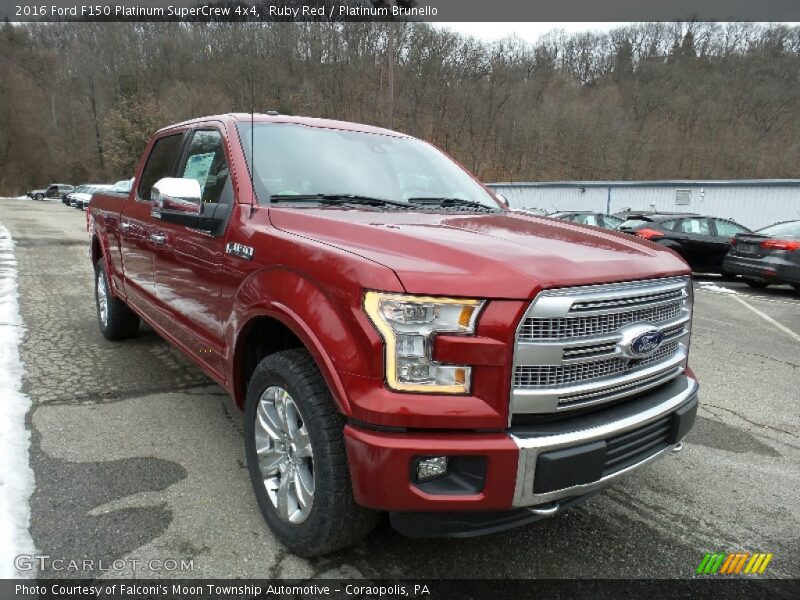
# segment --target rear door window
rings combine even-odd
[[[174,174],[184,134],[180,133],[160,138],[155,142],[148,158],[142,174],[138,189],[138,195],[141,200],[151,201],[152,188],[161,178],[174,176]]]
[[[576,214],[575,217],[575,221],[581,224],[588,225],[596,226],[600,226],[600,224],[597,215],[593,214]]]
[[[679,232],[698,235],[710,235],[710,228],[708,220],[704,218],[688,218],[681,221],[678,227]]]

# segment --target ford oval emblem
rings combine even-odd
[[[623,354],[629,358],[635,359],[644,357],[649,355],[656,351],[661,345],[665,336],[662,331],[652,325],[640,324],[627,327],[620,331],[622,338],[619,343],[619,347]]]
[[[633,354],[644,356],[654,352],[661,344],[663,340],[663,333],[658,330],[651,330],[638,336],[631,341],[630,348]]]

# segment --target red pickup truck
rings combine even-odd
[[[243,411],[246,453],[256,499],[269,526],[292,551],[308,557],[349,545],[370,531],[380,511],[389,512],[393,526],[408,536],[470,536],[535,521],[587,498],[624,474],[677,447],[695,420],[698,384],[687,364],[693,297],[688,266],[669,249],[624,234],[513,212],[470,174],[431,144],[393,131],[337,121],[272,115],[229,114],[184,122],[158,131],[144,152],[129,196],[95,194],[88,213],[99,327],[106,338],[118,340],[135,335],[141,318],[225,388]]]

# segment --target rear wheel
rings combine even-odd
[[[356,504],[353,495],[342,431],[343,423],[335,409],[327,386],[311,356],[304,349],[292,349],[271,355],[262,360],[255,370],[248,386],[244,428],[248,468],[258,505],[271,530],[294,553],[307,557],[322,555],[350,545],[370,532],[376,521],[378,514]]]
[[[95,276],[95,292],[98,321],[102,335],[110,340],[121,340],[131,337],[136,334],[139,326],[139,317],[123,302],[111,294],[105,267],[102,258],[96,263]]]
[[[770,285],[769,282],[747,278],[744,278],[745,283],[751,287],[755,289],[763,289]]]
[[[800,284],[793,284],[793,286],[792,286],[797,294],[800,295]]]

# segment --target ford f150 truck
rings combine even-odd
[[[147,146],[128,197],[94,194],[88,214],[99,328],[112,341],[135,335],[141,318],[225,388],[243,411],[246,454],[256,500],[272,531],[294,552],[308,557],[346,546],[368,533],[380,511],[389,512],[393,526],[408,536],[469,536],[535,521],[578,503],[624,474],[678,447],[696,417],[698,382],[687,365],[693,300],[689,268],[677,255],[662,246],[619,233],[512,212],[461,166],[429,143],[392,131],[337,121],[272,115],[228,114],[189,121],[159,130]]]

